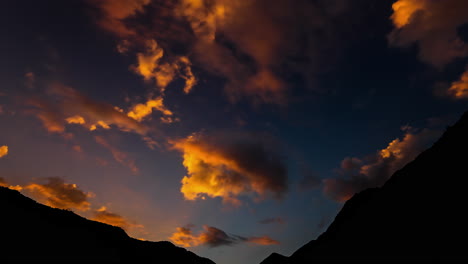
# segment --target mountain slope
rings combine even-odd
[[[468,235],[468,215],[465,210],[468,199],[466,192],[468,180],[468,112],[453,126],[448,128],[442,137],[429,149],[420,154],[416,159],[394,174],[382,187],[367,189],[353,196],[344,206],[328,229],[319,237],[303,246],[288,258],[269,257],[262,262],[263,264],[314,263],[345,260],[370,261],[433,261],[468,260],[468,253],[464,240]]]
[[[97,222],[88,220],[77,215],[70,211],[52,208],[35,202],[15,191],[0,186],[0,225],[2,229],[0,237],[0,263],[8,263],[14,261],[42,262],[59,261],[64,263],[73,262],[93,263],[99,261],[109,263],[168,263],[179,263],[214,264],[211,260],[200,257],[182,248],[178,248],[169,242],[154,242],[142,241],[131,238],[120,228]]]

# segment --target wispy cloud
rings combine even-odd
[[[234,235],[228,234],[222,230],[214,227],[208,226],[203,226],[203,231],[198,235],[193,235],[192,230],[193,226],[190,225],[185,227],[178,227],[177,230],[169,239],[178,245],[186,247],[193,247],[202,245],[206,245],[210,247],[215,247],[232,245],[240,243],[247,242],[259,245],[268,245],[281,244],[277,241],[267,236],[255,237],[245,237]]]
[[[443,67],[456,59],[468,56],[468,45],[458,34],[458,28],[462,25],[468,23],[468,2],[463,0],[446,0],[442,1],[424,0],[398,0],[393,5],[393,13],[391,18],[396,28],[388,36],[390,44],[399,47],[407,47],[416,44],[419,48],[419,58],[423,61],[439,68]]]

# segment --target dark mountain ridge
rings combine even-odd
[[[189,251],[175,246],[169,242],[157,242],[141,241],[130,237],[120,228],[94,221],[88,220],[70,211],[52,208],[38,203],[16,191],[0,186],[0,208],[1,212],[0,223],[2,230],[0,234],[0,263],[21,262],[57,262],[66,263],[73,262],[92,263],[96,262],[113,263],[176,263],[215,264],[211,260],[200,257]]]
[[[456,124],[448,128],[442,137],[430,148],[422,153],[414,160],[395,173],[382,187],[368,189],[356,194],[348,200],[327,230],[315,240],[309,242],[288,257],[274,253],[264,260],[261,264],[289,264],[356,261],[363,262],[396,262],[411,261],[436,262],[463,261],[468,264],[468,253],[466,239],[468,235],[468,215],[465,208],[468,201],[467,189],[468,177],[468,111]]]

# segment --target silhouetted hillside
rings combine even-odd
[[[131,238],[120,228],[97,222],[88,220],[77,215],[70,211],[51,208],[35,202],[15,191],[0,186],[0,225],[2,229],[0,237],[0,263],[8,263],[14,261],[26,261],[34,263],[47,263],[51,261],[57,261],[61,263],[77,262],[88,263],[102,262],[109,263],[178,263],[215,264],[211,260],[200,257],[182,248],[177,247],[169,242],[148,242]]]
[[[465,240],[468,236],[468,214],[466,213],[468,172],[468,112],[452,127],[448,128],[442,137],[429,149],[420,154],[416,159],[394,174],[382,187],[364,190],[348,200],[331,225],[322,235],[302,247],[288,258],[272,255],[263,261],[262,264],[311,263],[346,260],[370,261],[378,263],[383,261],[396,262],[421,260],[446,262],[452,260],[461,260],[468,261],[468,253]]]

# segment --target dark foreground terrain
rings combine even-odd
[[[32,263],[47,263],[51,262],[68,263],[72,262],[89,263],[177,263],[215,264],[211,260],[200,257],[189,251],[175,246],[169,242],[150,242],[137,240],[130,237],[120,228],[97,222],[88,220],[77,215],[70,211],[52,208],[35,202],[16,191],[0,186],[0,224],[1,228],[0,239],[0,263],[8,263],[18,261]]]
[[[468,202],[468,112],[454,125],[448,128],[444,134],[434,145],[393,175],[382,187],[364,190],[348,200],[333,222],[326,231],[315,240],[311,241],[296,251],[289,258],[273,252],[262,264],[291,264],[356,261],[361,262],[369,261],[374,263],[387,262],[412,262],[416,261],[437,262],[462,261],[468,264],[468,252],[466,240],[468,236],[468,215],[466,210]]]

